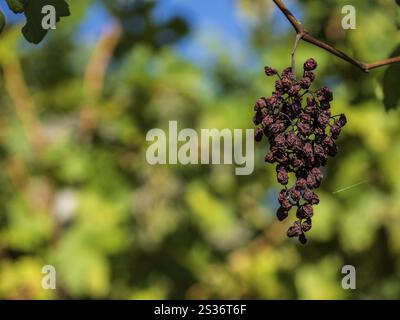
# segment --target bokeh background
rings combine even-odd
[[[340,154],[329,162],[319,195],[321,199],[306,247],[286,238],[286,230],[291,221],[280,223],[275,219],[277,184],[273,167],[263,163],[266,144],[257,144],[254,174],[247,176],[234,176],[234,166],[151,166],[146,163],[146,132],[153,128],[168,128],[168,120],[178,120],[179,128],[254,128],[251,120],[255,99],[271,94],[274,82],[262,74],[265,64],[281,69],[289,66],[294,34],[290,25],[270,0],[119,0],[68,0],[72,15],[62,20],[40,45],[31,45],[24,40],[20,32],[23,20],[7,11],[4,0],[0,4],[8,14],[9,24],[0,40],[0,299],[209,299],[213,298],[298,299],[400,299],[400,119],[398,110],[384,108],[385,93],[398,93],[399,69],[385,67],[365,74],[335,57],[306,43],[301,43],[297,53],[298,65],[311,56],[319,62],[318,85],[330,85],[335,91],[334,112],[347,114],[348,123],[339,141]],[[350,3],[357,8],[357,29],[344,31],[341,27],[341,9],[348,1],[303,1],[287,0],[287,4],[312,34],[364,61],[372,61],[390,56],[399,44],[400,8],[391,0],[354,0]],[[42,266],[52,264],[57,269],[57,290],[42,290]],[[357,290],[342,290],[343,265],[355,265],[357,272]],[[355,184],[352,189],[334,192]]]

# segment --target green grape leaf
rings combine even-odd
[[[6,24],[6,19],[4,14],[0,9],[0,33],[2,32]]]
[[[50,5],[54,7],[56,11],[56,22],[59,22],[61,17],[65,17],[70,15],[69,7],[68,3],[64,0],[32,0],[26,3],[24,12],[27,20],[26,25],[23,27],[22,32],[24,36],[28,41],[32,43],[37,44],[43,40],[46,35],[48,31],[42,27],[42,21],[45,16],[42,12],[42,8],[47,5]]]
[[[6,0],[9,8],[15,13],[22,13],[24,10],[24,0]]]
[[[384,97],[383,102],[386,110],[394,109],[400,106],[400,90],[398,90],[398,84],[400,77],[400,63],[394,63],[389,66],[384,74],[382,85],[383,83],[383,91]],[[400,56],[400,45],[393,51],[392,57]]]

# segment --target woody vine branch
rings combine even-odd
[[[296,32],[296,36],[295,45],[292,52],[292,67],[294,71],[294,55],[299,41],[303,40],[307,42],[325,50],[357,67],[363,71],[368,72],[373,69],[387,65],[395,63],[400,62],[400,56],[377,61],[370,63],[364,63],[354,58],[326,43],[317,39],[308,33],[301,23],[290,11],[286,6],[282,0],[273,0],[277,6],[291,24]]]

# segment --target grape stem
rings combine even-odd
[[[292,53],[292,71],[294,71],[295,58],[294,58],[297,47],[300,40],[303,40],[311,44],[323,49],[340,58],[348,62],[357,67],[366,73],[373,69],[387,65],[395,63],[400,62],[400,56],[396,57],[389,58],[370,63],[364,63],[353,58],[348,55],[342,51],[337,49],[326,43],[315,38],[311,35],[308,32],[303,26],[299,20],[294,16],[286,6],[282,0],[273,0],[276,5],[285,16],[294,28],[296,32],[296,38],[294,47]]]
[[[294,45],[292,51],[291,56],[292,62],[291,60],[292,66],[292,72],[294,76],[295,77],[296,77],[295,68],[295,56],[296,50],[300,41],[302,37],[302,35],[298,33],[297,32],[295,39]]]

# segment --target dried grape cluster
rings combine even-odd
[[[287,218],[290,210],[295,206],[297,219],[287,232],[288,237],[297,237],[303,245],[308,241],[304,233],[311,229],[314,210],[313,206],[318,204],[320,200],[314,190],[320,186],[323,174],[320,168],[326,165],[328,156],[334,157],[339,151],[335,141],[339,137],[342,128],[347,122],[345,115],[341,114],[336,116],[331,116],[330,104],[333,99],[333,93],[327,86],[314,91],[310,89],[315,77],[314,71],[317,67],[316,61],[310,57],[303,65],[304,70],[302,79],[296,80],[291,68],[286,68],[280,76],[274,68],[265,67],[266,76],[277,76],[278,79],[275,84],[275,90],[269,98],[261,97],[255,104],[255,114],[253,121],[257,127],[255,131],[255,140],[259,142],[265,135],[269,143],[270,149],[264,160],[269,163],[276,163],[277,181],[285,187],[279,192],[278,199],[280,206],[277,212],[277,217],[281,221]],[[290,172],[297,178],[292,186],[288,187]]]

